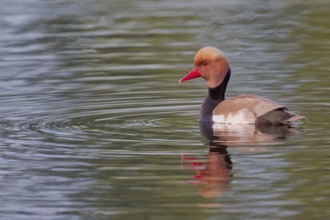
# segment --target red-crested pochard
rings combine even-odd
[[[245,94],[240,95],[230,99],[225,99],[225,92],[231,74],[231,70],[227,59],[222,51],[214,47],[204,47],[197,52],[194,59],[194,64],[195,66],[189,74],[179,80],[180,83],[194,78],[201,77],[205,79],[208,89],[208,93],[201,107],[200,114],[200,121],[210,121],[218,123],[233,124],[254,124],[258,125],[262,124],[267,125],[283,125],[290,126],[293,122],[302,118],[301,116],[290,113],[286,111],[287,109],[284,105],[264,97]]]

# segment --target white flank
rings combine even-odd
[[[233,113],[231,113],[227,115],[222,115],[224,114],[218,115],[213,115],[212,118],[213,122],[219,123],[230,124],[254,124],[256,119],[254,115],[247,109],[243,109]]]

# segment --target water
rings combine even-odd
[[[329,33],[330,18],[328,1],[318,0],[312,2],[290,1],[189,1],[116,1],[88,0],[80,1],[2,0],[0,4],[0,116],[0,141],[1,145],[0,170],[0,219],[244,219],[327,219],[330,215],[329,135],[330,122],[329,103],[329,58],[330,54]],[[246,93],[263,95],[286,104],[293,111],[307,118],[294,131],[255,131],[253,127],[200,127],[197,120],[199,107],[206,90],[202,80],[196,80],[180,85],[176,82],[191,69],[193,57],[197,49],[207,45],[217,46],[225,52],[231,62],[232,76],[227,93],[228,96]]]

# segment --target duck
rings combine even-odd
[[[248,124],[278,126],[292,126],[293,123],[304,117],[294,114],[288,111],[287,107],[273,100],[260,96],[249,94],[242,94],[232,98],[226,99],[225,96],[226,89],[231,76],[231,70],[228,59],[220,49],[211,46],[207,46],[198,50],[194,58],[194,68],[185,76],[179,80],[179,84],[189,80],[200,77],[204,79],[208,89],[208,93],[203,102],[200,109],[199,121],[227,124]]]

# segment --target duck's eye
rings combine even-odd
[[[208,65],[207,61],[202,61],[201,65],[203,66],[207,66]]]

